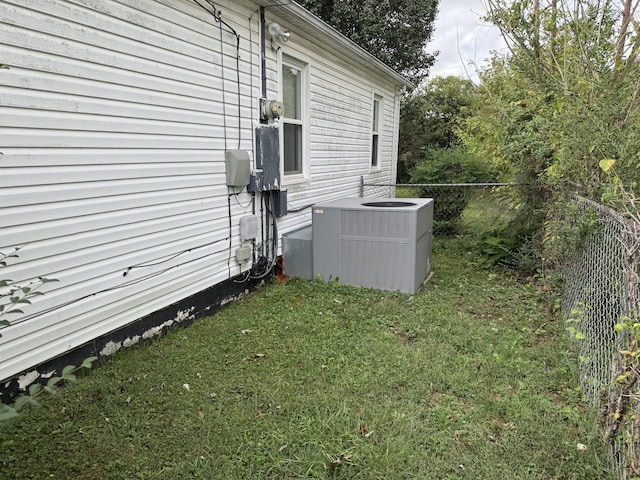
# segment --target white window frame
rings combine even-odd
[[[380,94],[376,92],[372,92],[371,103],[371,120],[370,124],[371,128],[370,137],[371,140],[370,145],[369,166],[371,171],[381,171],[381,163],[383,123],[384,101],[384,97]],[[376,163],[374,164],[374,159],[375,157]],[[373,123],[377,121],[377,125]]]
[[[278,52],[278,79],[279,97],[283,100],[283,82],[282,73],[284,65],[289,65],[300,70],[301,74],[300,89],[300,119],[292,119],[288,117],[285,109],[283,116],[280,120],[280,142],[281,148],[280,157],[280,169],[282,173],[282,181],[283,185],[305,182],[309,180],[310,161],[309,142],[309,126],[310,122],[309,107],[309,59],[296,53],[290,54],[283,54],[281,48]],[[286,123],[302,125],[302,147],[301,172],[285,174],[284,159],[284,127]]]

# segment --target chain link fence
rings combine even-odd
[[[396,187],[396,197],[434,198],[434,236],[451,236],[471,233],[479,235],[487,234],[505,224],[512,218],[515,209],[512,192],[516,184],[500,183],[468,183],[446,184],[368,184],[363,181],[361,188],[361,196],[367,196],[374,192],[374,188],[387,187]]]
[[[579,360],[579,378],[585,398],[600,415],[600,428],[608,447],[618,480],[631,480],[640,478],[640,297],[640,224],[609,208],[575,195],[567,205],[563,204],[561,218],[556,219],[561,227],[558,236],[564,244],[564,258],[558,270],[564,281],[562,291],[562,311],[567,330],[574,339]],[[361,195],[366,195],[368,187],[396,187],[397,197],[434,197],[434,236],[447,236],[472,233],[487,242],[492,234],[508,224],[518,210],[516,184],[404,184],[394,185],[366,184],[362,182]]]
[[[602,433],[608,444],[617,477],[622,480],[640,477],[640,395],[637,387],[639,360],[638,337],[640,330],[638,320],[638,278],[640,259],[640,225],[610,209],[587,199],[575,196],[562,222],[571,230],[570,240],[572,253],[563,263],[561,270],[564,276],[563,302],[562,309],[568,330],[575,339],[579,357],[579,372],[582,388],[590,404],[600,412]]]

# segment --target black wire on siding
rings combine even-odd
[[[225,151],[228,147],[227,142],[226,103],[226,95],[225,78],[224,74],[225,70],[224,61],[224,40],[222,34],[222,26],[224,25],[235,38],[235,45],[236,53],[235,57],[236,65],[236,73],[238,124],[238,144],[237,149],[241,148],[242,133],[241,116],[241,98],[240,75],[240,36],[234,28],[222,19],[222,13],[214,3],[210,0],[204,0],[213,10],[211,10],[197,0],[192,0],[205,11],[210,14],[219,25],[220,31],[221,63],[222,90],[223,92],[223,117],[224,127]]]
[[[137,279],[133,280],[111,287],[97,291],[49,308],[44,310],[21,318],[18,323],[36,318],[76,303],[91,297],[129,287],[159,276],[179,267],[225,252],[228,248],[226,247],[211,253],[206,254],[166,268],[160,271],[152,273]],[[125,277],[134,269],[149,267],[165,263],[186,253],[190,253],[197,250],[223,242],[227,242],[228,238],[224,238],[218,240],[187,249],[175,254],[168,258],[163,260],[151,263],[133,265],[129,267],[123,272],[122,276]]]

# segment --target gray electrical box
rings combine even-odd
[[[288,211],[287,202],[288,195],[287,194],[287,190],[281,190],[272,192],[273,206],[273,214],[277,217],[281,217],[287,215]]]
[[[244,263],[248,262],[251,258],[252,250],[250,246],[241,246],[236,249],[236,261],[239,263]]]
[[[248,153],[243,150],[227,150],[225,153],[225,161],[226,183],[229,186],[234,186],[243,187],[248,185],[250,180],[250,159]]]
[[[258,230],[258,218],[255,216],[246,216],[240,218],[240,235],[241,241],[255,240],[257,236]]]
[[[280,159],[279,130],[276,126],[259,126],[255,130],[256,147],[255,152],[257,172],[251,178],[249,191],[268,191],[280,189]]]

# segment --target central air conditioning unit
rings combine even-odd
[[[433,210],[433,199],[400,199],[345,198],[315,205],[312,210],[313,250],[313,277],[320,276],[324,281],[339,280],[342,284],[388,290],[398,290],[404,293],[415,294],[430,273],[431,265]]]

